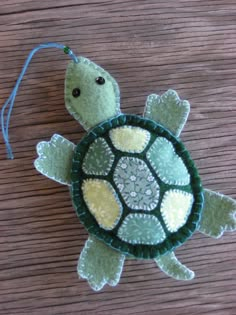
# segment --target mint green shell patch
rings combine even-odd
[[[166,236],[161,224],[155,216],[148,214],[140,214],[136,213],[134,214],[129,214],[125,219],[118,231],[119,238],[128,243],[135,244],[156,244],[160,243],[164,240]]]
[[[114,156],[111,150],[106,142],[103,138],[97,138],[94,142],[90,147],[85,157],[83,164],[83,169],[86,174],[91,175],[107,175],[109,172],[114,161]]]
[[[154,258],[174,249],[190,237],[196,228],[200,218],[200,213],[202,206],[202,192],[200,180],[196,169],[187,151],[181,142],[165,129],[151,120],[132,115],[120,115],[97,126],[88,133],[77,146],[74,155],[71,174],[73,203],[80,219],[90,234],[95,236],[117,251],[139,258]],[[129,133],[135,145],[129,145],[127,136]],[[111,194],[102,183],[109,183]],[[160,163],[166,163],[161,167],[166,167],[167,171],[160,170]],[[182,210],[178,200],[186,205]],[[140,132],[133,133],[134,129]],[[173,207],[176,202],[177,208]],[[170,172],[173,166],[173,173]],[[159,164],[157,168],[156,160]]]
[[[177,185],[181,186],[188,185],[190,181],[190,175],[184,163],[175,151],[172,143],[163,137],[158,137],[147,152],[147,157],[152,166],[155,170],[162,181],[166,184],[173,185]]]

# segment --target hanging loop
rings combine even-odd
[[[5,143],[7,152],[7,156],[10,160],[14,158],[9,140],[9,129],[10,119],[15,99],[21,82],[32,59],[35,53],[40,50],[46,48],[57,48],[63,50],[65,54],[66,54],[76,63],[78,63],[78,59],[71,49],[67,46],[61,44],[55,43],[45,43],[37,46],[33,49],[32,49],[27,58],[22,69],[20,74],[12,91],[9,97],[4,104],[0,112],[1,126],[3,138]],[[6,110],[9,105],[9,107],[6,116],[6,120],[5,117],[5,110]]]

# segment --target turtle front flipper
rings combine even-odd
[[[190,105],[188,101],[180,99],[176,91],[172,90],[169,90],[160,96],[155,94],[149,95],[147,99],[144,113],[144,117],[151,119],[155,121],[163,126],[170,131],[176,136],[179,136],[187,120],[190,110]]]
[[[35,168],[41,173],[49,178],[54,180],[62,184],[70,185],[71,181],[70,178],[70,174],[75,145],[63,137],[57,134],[54,134],[49,142],[43,141],[38,143],[37,148],[38,157],[34,163]]]
[[[116,286],[119,282],[125,258],[125,256],[94,237],[90,236],[87,241],[81,253],[79,258],[77,270],[80,277],[86,279],[93,290],[98,291],[102,289],[106,283],[111,286]]]
[[[222,194],[217,193],[207,189],[204,189],[204,203],[201,220],[198,227],[199,231],[211,237],[216,238],[220,238],[225,231],[236,231],[236,201],[229,197]]]
[[[160,269],[166,274],[171,277],[177,280],[189,280],[194,279],[195,275],[193,271],[189,269],[178,260],[175,255],[174,252],[171,252],[166,254],[155,259],[155,261]]]

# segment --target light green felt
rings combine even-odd
[[[38,143],[37,148],[38,158],[34,161],[34,165],[37,170],[44,175],[62,184],[70,185],[71,181],[70,178],[70,174],[75,145],[74,144],[58,134],[54,134],[49,142],[43,141]]]
[[[160,209],[162,216],[167,228],[171,233],[175,232],[186,223],[187,220],[191,211],[193,202],[194,199],[192,194],[178,189],[170,189],[164,194]]]
[[[185,185],[189,184],[190,180],[190,176],[187,169],[182,160],[175,152],[174,148],[171,142],[166,139],[162,137],[158,137],[147,152],[147,157],[150,162],[152,166],[156,171],[162,181],[167,184],[181,185]]]
[[[144,210],[151,211],[157,206],[159,198],[159,187],[148,167],[145,162],[140,159],[132,157],[121,157],[118,163],[114,172],[114,181],[118,188],[127,205],[133,210]]]
[[[89,284],[93,290],[97,291],[102,289],[105,284],[109,284],[110,286],[114,286],[118,284],[123,267],[125,256],[109,247],[106,244],[91,236],[90,236],[85,245],[80,255],[77,269],[78,273],[82,278],[87,279]]]
[[[195,276],[194,272],[187,268],[186,266],[179,262],[174,253],[175,252],[171,252],[167,254],[166,254],[155,259],[155,261],[160,269],[166,274],[171,277],[177,280],[192,280]]]
[[[108,175],[114,161],[114,156],[105,139],[101,138],[97,138],[92,144],[89,149],[85,157],[83,164],[83,169],[86,174],[91,175]]]
[[[162,242],[165,238],[165,233],[160,223],[156,217],[152,215],[144,214],[139,214],[135,213],[133,214],[129,214],[125,219],[118,231],[118,237],[123,240],[129,243],[134,244],[157,244]]]
[[[117,83],[113,77],[107,72],[97,65],[84,57],[79,57],[79,63],[71,62],[68,66],[66,74],[65,87],[65,100],[66,106],[69,112],[74,118],[80,122],[83,127],[87,130],[104,121],[119,114],[120,112],[120,103],[119,88]],[[77,98],[73,97],[72,92],[74,88],[79,88],[81,93]],[[105,84],[101,85],[96,83],[96,77],[102,76],[105,80]]]
[[[169,90],[160,96],[155,94],[152,94],[148,96],[144,113],[144,117],[146,117],[156,121],[170,131],[176,136],[179,136],[185,124],[189,114],[190,110],[190,105],[188,101],[180,99],[176,91],[172,90]]]
[[[231,198],[226,196],[222,194],[217,193],[207,189],[204,189],[204,203],[201,220],[198,228],[200,232],[205,234],[214,238],[218,238],[222,236],[225,231],[236,231],[236,201]]]

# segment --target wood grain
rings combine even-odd
[[[34,315],[103,314],[136,314],[180,315],[188,314],[236,315],[236,233],[228,234],[217,241],[196,233],[193,238],[177,250],[177,257],[196,272],[196,280],[189,282],[178,282],[167,277],[157,269],[152,261],[130,261],[126,262],[120,285],[114,288],[106,287],[102,292],[94,293],[83,280],[77,278],[76,270],[77,258],[88,235],[75,215],[67,189],[41,176],[34,170],[35,146],[39,140],[48,140],[55,131],[77,143],[85,133],[66,111],[63,98],[63,84],[67,60],[64,55],[54,50],[45,50],[36,55],[24,79],[17,98],[11,121],[10,135],[15,157],[12,161],[6,160],[2,138],[0,144],[1,172],[0,185],[0,315]],[[74,51],[91,59],[112,73],[120,84],[122,95],[122,110],[126,113],[141,114],[148,94],[155,92],[161,93],[170,88],[176,89],[182,97],[191,101],[192,110],[182,138],[197,164],[205,186],[214,190],[236,197],[236,12],[235,0],[154,0],[148,1],[100,0],[62,0],[52,1],[0,0],[0,104],[4,102],[11,90],[28,52],[38,43],[56,41],[71,46]]]

